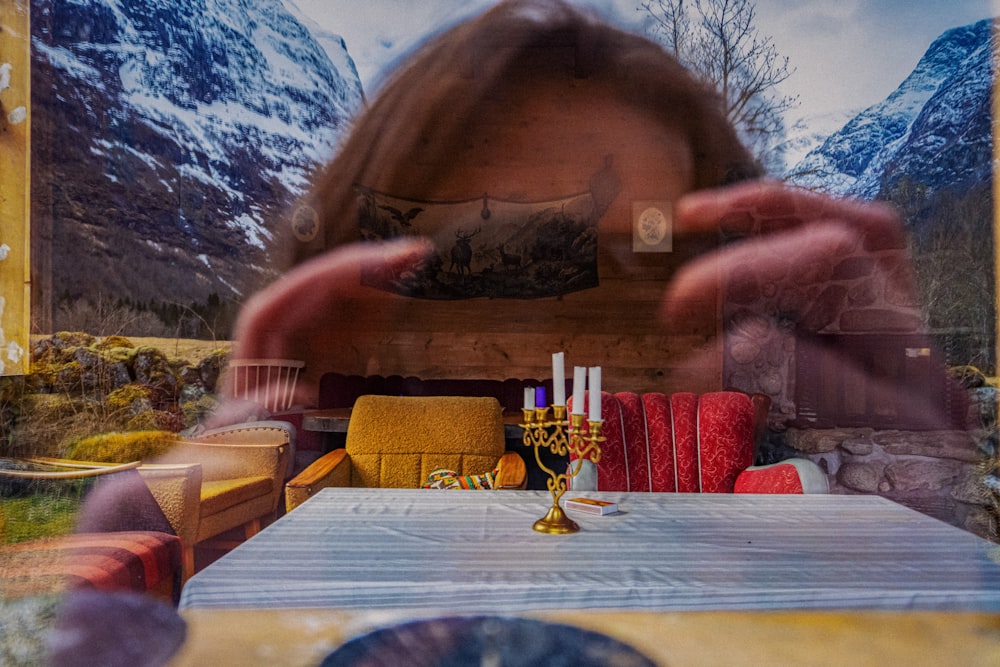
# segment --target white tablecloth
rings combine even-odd
[[[1000,546],[877,496],[592,493],[587,495],[619,501],[621,514],[599,517],[570,513],[582,531],[564,536],[533,532],[532,523],[546,512],[551,497],[545,492],[327,489],[193,577],[182,590],[181,607],[332,607],[348,609],[422,608],[464,613],[493,613],[576,608],[663,610],[820,608],[949,609],[1000,611]]]

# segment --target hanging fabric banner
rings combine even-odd
[[[369,241],[380,241],[406,236],[417,236],[432,239],[436,251],[432,257],[407,270],[391,272],[384,267],[370,266],[363,271],[362,284],[409,297],[441,300],[479,298],[531,299],[556,296],[597,286],[598,215],[592,194],[587,193],[541,202],[516,202],[492,198],[486,194],[476,199],[454,202],[437,202],[405,199],[359,187],[359,225],[362,238]]]

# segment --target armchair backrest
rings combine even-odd
[[[417,488],[435,468],[445,468],[463,475],[481,474],[492,470],[505,451],[505,442],[502,409],[498,401],[491,397],[469,397],[429,396],[425,397],[365,395],[358,398],[352,410],[345,445],[351,466],[351,486]]]
[[[286,473],[286,477],[290,478],[294,474],[295,462],[296,440],[297,434],[295,426],[290,422],[282,420],[264,420],[241,423],[205,430],[186,439],[206,443],[241,444],[255,444],[270,445],[278,443],[286,444],[288,451]]]
[[[602,393],[603,434],[602,454],[598,465],[597,486],[600,491],[711,492],[732,492],[738,475],[753,463],[756,409],[749,395],[739,392],[724,391],[701,394],[682,392],[673,394],[620,392],[615,394]]]

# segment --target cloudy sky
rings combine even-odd
[[[795,71],[782,93],[800,96],[798,115],[808,117],[818,114],[860,110],[886,97],[909,73],[932,41],[945,30],[991,16],[1000,0],[757,0],[758,28],[762,34],[770,36],[779,53],[788,57]],[[377,84],[379,73],[430,33],[494,4],[496,0],[294,0],[301,10],[329,30],[343,36],[368,92]],[[641,0],[573,0],[580,4],[595,7],[620,24],[642,33],[644,12],[636,10]]]

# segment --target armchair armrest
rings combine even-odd
[[[141,464],[137,462],[119,464],[40,457],[28,460],[68,469],[65,473],[33,473],[43,475],[47,478],[60,478],[68,476],[84,476],[109,474],[135,468],[176,535],[180,538],[184,546],[188,547],[194,544],[200,518],[200,492],[202,481],[202,469],[198,463],[168,464]]]
[[[350,459],[345,449],[336,449],[324,455],[311,464],[298,475],[286,483],[285,488],[286,511],[290,511],[305,501],[322,488],[333,487],[346,487],[351,485],[351,470]]]
[[[137,468],[141,465],[141,461],[136,461],[120,464],[101,462],[79,461],[46,457],[24,459],[29,462],[61,467],[67,469],[60,471],[31,471],[3,470],[1,474],[6,477],[30,479],[75,479],[100,476]]]
[[[526,488],[527,480],[527,473],[526,466],[523,459],[515,452],[505,452],[501,457],[497,466],[498,472],[495,484],[495,489],[522,489]]]
[[[288,444],[284,442],[277,444],[256,444],[209,442],[182,440],[165,455],[157,460],[157,463],[169,464],[186,463],[197,463],[201,465],[203,481],[214,481],[250,477],[270,477],[279,485],[284,478],[289,454]]]
[[[202,470],[200,465],[195,463],[186,464],[149,464],[141,466],[138,471],[169,522],[185,548],[193,546],[196,540],[200,518],[200,497],[202,481]]]

